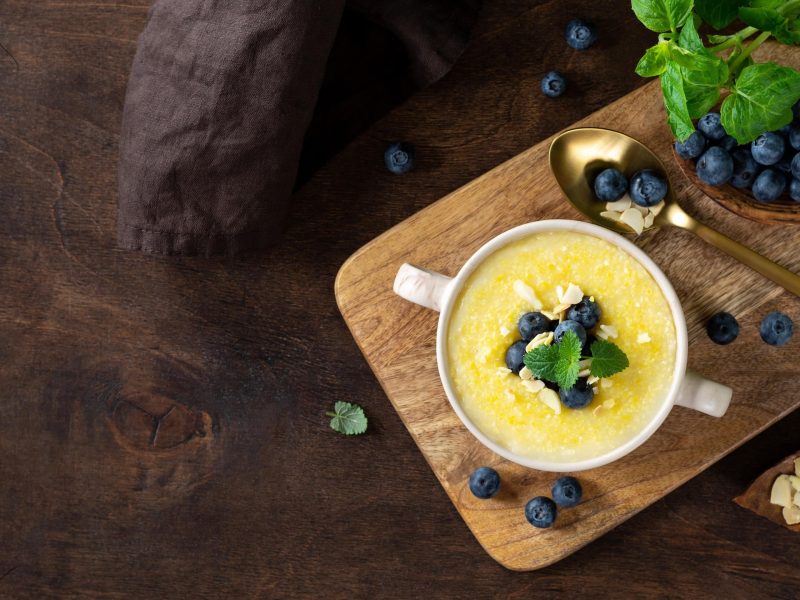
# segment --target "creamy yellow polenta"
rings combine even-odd
[[[639,262],[615,245],[590,235],[568,232],[545,232],[514,242],[493,253],[471,274],[455,304],[448,328],[447,339],[451,378],[460,402],[470,419],[489,439],[520,455],[558,462],[581,460],[605,454],[634,437],[650,421],[670,387],[675,363],[676,337],[670,309],[656,282]],[[547,311],[559,303],[555,287],[574,283],[598,302],[602,310],[601,323],[615,327],[619,337],[611,339],[629,356],[629,368],[597,384],[597,393],[588,408],[574,410],[563,407],[559,415],[537,399],[537,395],[526,389],[518,376],[504,370],[506,349],[520,337],[516,326],[520,316],[535,309],[513,290],[515,280],[521,280],[533,289]],[[604,403],[612,408],[595,409]]]

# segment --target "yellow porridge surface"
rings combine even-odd
[[[497,444],[524,456],[558,462],[581,460],[602,455],[632,439],[652,418],[670,387],[675,363],[676,337],[669,305],[647,270],[635,259],[611,243],[589,235],[571,232],[543,232],[514,242],[489,255],[470,276],[454,306],[447,335],[451,379],[464,410],[479,429]],[[618,330],[618,337],[610,339],[628,355],[630,367],[596,384],[597,391],[591,404],[582,410],[563,407],[558,415],[522,385],[520,377],[504,369],[506,348],[521,338],[516,326],[520,316],[536,309],[514,291],[514,281],[520,280],[532,288],[547,311],[558,304],[556,287],[574,283],[599,304],[602,312],[600,324],[611,325]],[[607,401],[614,401],[611,408],[594,409]]]

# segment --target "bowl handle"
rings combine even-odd
[[[704,378],[691,371],[687,371],[683,382],[680,387],[676,401],[677,405],[693,409],[715,417],[722,417],[727,410],[731,400],[732,392],[731,388]]]
[[[396,294],[405,299],[414,303],[439,312],[441,308],[441,300],[452,278],[409,264],[404,262],[399,269],[395,278],[393,289]]]

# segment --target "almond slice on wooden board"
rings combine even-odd
[[[792,455],[771,468],[758,477],[743,494],[734,499],[737,504],[792,531],[800,533],[800,523],[790,525],[785,521],[783,513],[783,507],[771,503],[771,494],[773,486],[779,475],[795,475],[795,460],[800,460],[799,455]]]

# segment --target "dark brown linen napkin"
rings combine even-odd
[[[119,165],[118,244],[123,248],[161,254],[234,254],[275,244],[282,229],[303,140],[323,77],[325,63],[338,27],[345,0],[312,1],[308,0],[155,0],[140,39],[129,80],[122,122]],[[478,0],[358,0],[356,8],[396,33],[409,49],[414,73],[420,83],[429,83],[444,74],[460,54],[475,16]]]

